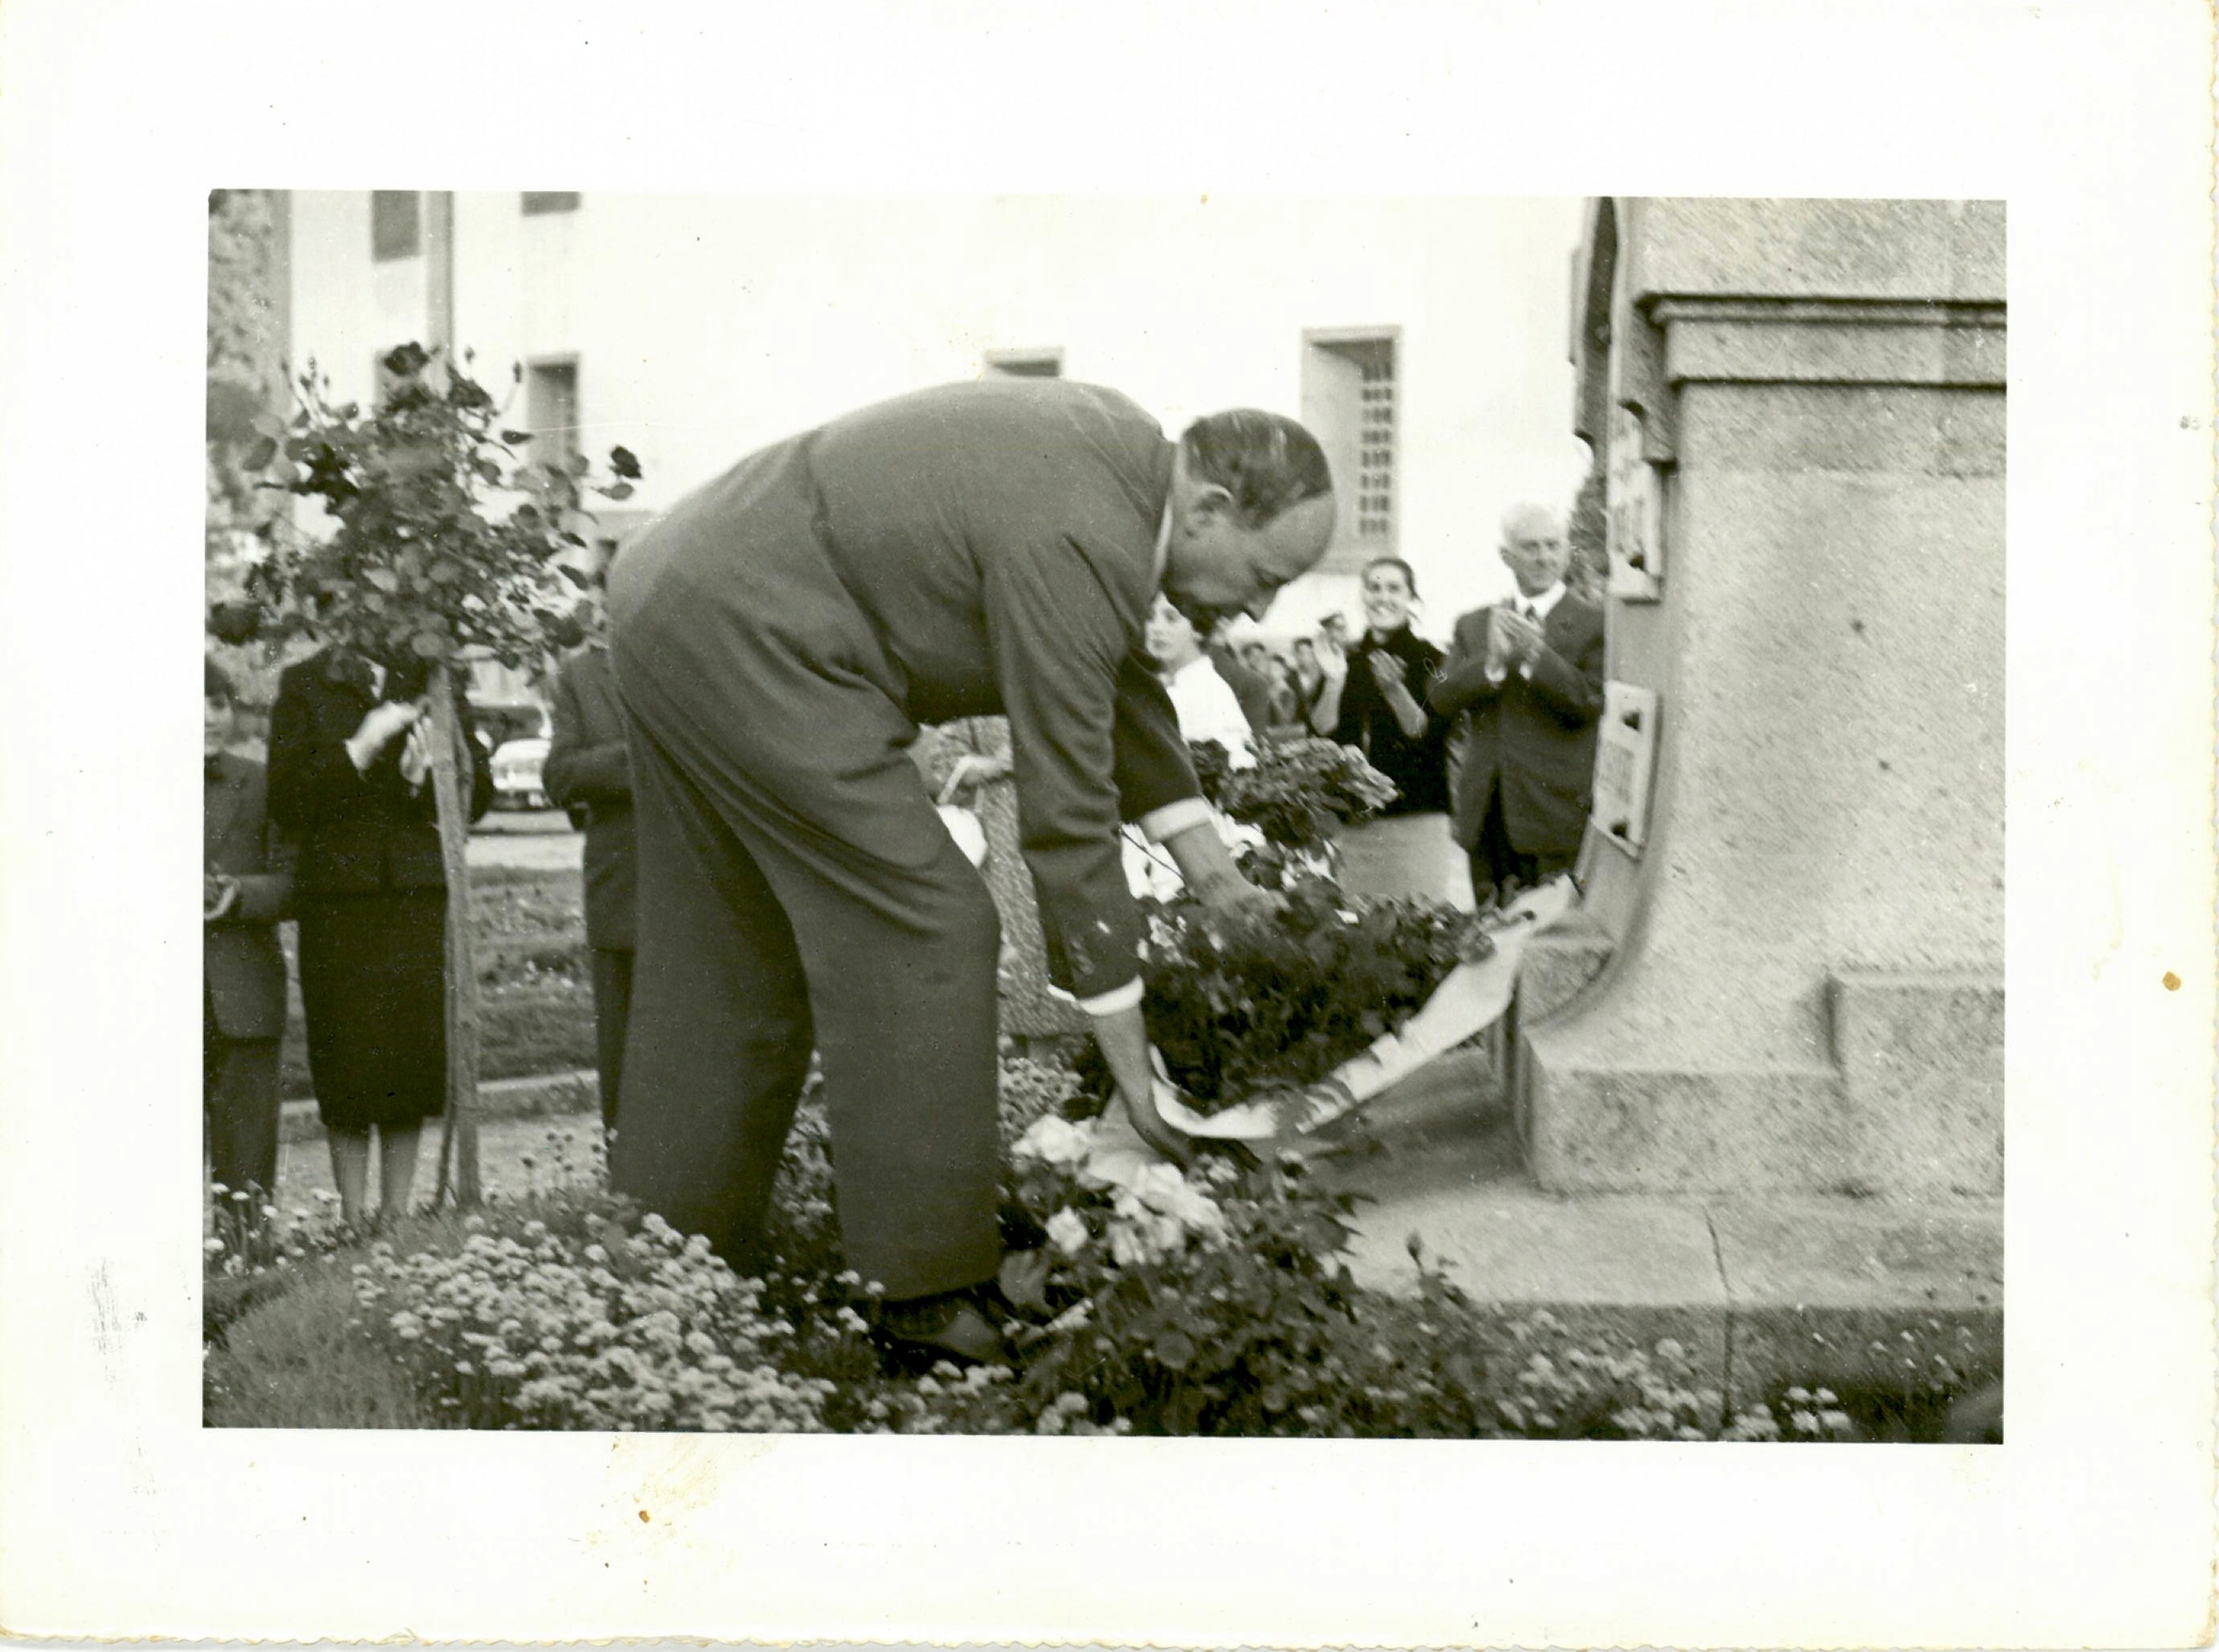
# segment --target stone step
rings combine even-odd
[[[599,1105],[598,1074],[590,1068],[556,1073],[482,1082],[478,1093],[478,1110],[481,1119],[513,1118],[574,1114],[595,1110]],[[280,1139],[283,1143],[320,1140],[325,1133],[314,1099],[295,1099],[281,1104]]]
[[[1409,1293],[1419,1282],[1409,1241],[1471,1297],[1481,1318],[1508,1326],[1544,1312],[1602,1344],[1677,1339],[1730,1410],[1772,1399],[1787,1384],[1909,1391],[1977,1385],[2001,1372],[2003,1204],[1994,1198],[1865,1199],[1795,1195],[1550,1194],[1526,1172],[1513,1124],[1484,1061],[1459,1053],[1373,1104],[1366,1133],[1319,1167],[1333,1185],[1362,1195],[1351,1269],[1361,1284]]]

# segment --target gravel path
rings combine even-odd
[[[479,1127],[481,1176],[487,1190],[508,1198],[601,1179],[605,1174],[598,1115],[487,1121]],[[281,1208],[313,1208],[318,1192],[335,1192],[326,1143],[320,1139],[284,1145],[281,1149],[278,1176]],[[420,1146],[415,1194],[418,1205],[427,1203],[436,1183],[436,1162],[440,1121],[428,1122]]]

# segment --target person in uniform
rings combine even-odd
[[[979,874],[948,834],[907,750],[921,725],[998,712],[1008,717],[1023,853],[1036,887],[1052,977],[1087,1009],[1130,1127],[1159,1140],[1138,964],[1141,916],[1125,885],[1116,832],[1129,819],[1167,848],[1198,898],[1228,910],[1270,899],[1240,878],[1213,825],[1142,631],[1159,587],[1204,627],[1228,612],[1257,612],[1325,552],[1334,519],[1331,478],[1315,439],[1284,416],[1240,411],[1201,419],[1174,444],[1141,409],[1114,391],[1060,381],[997,380],[929,389],[857,412],[758,452],[687,498],[618,558],[608,580],[613,664],[630,721],[639,883],[638,949],[612,1186],[737,1260],[754,1254],[812,1045],[821,1056],[846,1257],[881,1302],[880,1329],[897,1342],[973,1359],[999,1355],[990,1294],[1003,1251],[997,1218],[996,910]]]

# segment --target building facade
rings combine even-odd
[[[1414,565],[1426,602],[1420,629],[1443,638],[1458,614],[1508,587],[1495,550],[1503,507],[1530,497],[1569,507],[1589,457],[1569,428],[1569,270],[1582,225],[1578,202],[1379,198],[772,196],[297,191],[289,202],[288,308],[295,367],[313,357],[341,400],[375,396],[377,357],[399,342],[445,336],[475,356],[473,372],[541,442],[600,455],[618,442],[637,453],[646,475],[634,508],[604,515],[601,538],[612,549],[661,509],[757,446],[853,407],[911,388],[991,373],[1066,376],[1128,393],[1175,434],[1193,417],[1228,405],[1258,406],[1302,416],[1328,448],[1344,502],[1338,540],[1324,568],[1283,593],[1265,629],[1287,637],[1352,602],[1357,570],[1372,555],[1399,555]]]

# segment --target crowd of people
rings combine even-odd
[[[1241,874],[1198,790],[1187,742],[1215,740],[1240,764],[1274,735],[1308,734],[1357,747],[1398,789],[1384,814],[1343,842],[1349,891],[1485,904],[1570,866],[1580,846],[1601,692],[1601,609],[1568,585],[1562,522],[1535,506],[1511,512],[1500,545],[1517,595],[1458,619],[1446,650],[1418,632],[1416,574],[1393,556],[1363,569],[1360,635],[1334,614],[1281,652],[1232,628],[1316,563],[1332,540],[1337,502],[1323,450],[1293,419],[1243,410],[1200,419],[1175,442],[1116,392],[1058,381],[1001,381],[914,393],[764,450],[680,502],[615,561],[600,619],[555,678],[546,788],[583,829],[585,906],[612,1186],[743,1265],[755,1254],[786,1132],[815,1056],[829,1109],[844,1243],[891,1342],[970,1361],[998,1357],[997,1039],[1092,1033],[1115,1084],[1111,1125],[1158,1151],[1179,1150],[1157,1109],[1138,961],[1142,922],[1121,854],[1121,829],[1136,830],[1203,904],[1233,912],[1272,902]],[[234,1189],[272,1186],[285,973],[274,924],[296,918],[308,1062],[345,1216],[364,1220],[374,1133],[383,1211],[407,1207],[422,1123],[444,1107],[444,873],[428,779],[428,714],[420,673],[330,649],[286,670],[272,711],[268,769],[228,752],[231,686],[209,667],[204,1094],[213,1176]],[[959,800],[977,810],[983,842],[967,854],[939,811]],[[491,800],[486,765],[469,773],[473,817]]]

